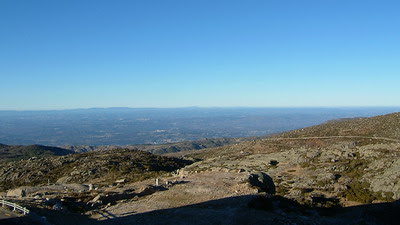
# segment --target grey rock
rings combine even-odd
[[[89,202],[95,202],[99,201],[102,196],[100,194],[98,195]]]
[[[262,172],[257,172],[259,173],[251,174],[250,174],[248,179],[251,186],[256,187],[259,191],[260,192],[264,192],[269,194],[274,195],[276,191],[275,185],[271,177],[268,175]]]
[[[58,184],[64,184],[68,183],[71,179],[71,177],[67,176],[65,176],[60,178],[55,182]]]
[[[62,203],[61,202],[58,202],[52,207],[53,209],[54,210],[60,211],[64,209]]]
[[[25,197],[26,195],[26,193],[24,189],[20,188],[18,188],[11,190],[7,191],[7,195],[5,196],[10,197]]]
[[[115,183],[119,184],[126,183],[126,179],[118,179],[120,180],[116,180]]]
[[[316,151],[310,151],[306,153],[306,157],[312,159],[316,158],[316,157],[320,156],[320,152],[315,150]]]

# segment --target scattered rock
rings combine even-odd
[[[306,157],[312,159],[316,158],[316,157],[320,156],[320,152],[318,151],[310,151],[306,153]]]
[[[98,195],[89,202],[96,202],[100,200],[101,196],[100,194]]]
[[[274,166],[276,166],[280,163],[276,160],[270,160],[269,165]]]
[[[34,199],[41,199],[41,196],[40,195],[36,195],[35,194]]]
[[[156,192],[157,191],[156,188],[155,188],[152,186],[148,186],[143,188],[139,191],[139,194],[140,196],[144,196],[152,194]]]
[[[72,178],[68,176],[65,176],[60,178],[55,182],[58,184],[65,184],[69,182],[69,180],[70,182]]]
[[[240,169],[239,168],[238,173],[242,173],[246,171],[245,169]]]
[[[52,208],[54,209],[52,210],[62,211],[64,209],[62,203],[61,202],[57,202]]]
[[[78,184],[64,184],[66,185],[62,185],[68,190],[72,190],[78,192],[82,192],[87,191],[89,190],[89,186],[88,185]]]
[[[126,183],[126,179],[118,179],[120,180],[116,180],[115,183],[119,184]]]

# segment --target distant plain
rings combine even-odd
[[[57,146],[68,145],[124,145],[147,144],[159,144],[210,138],[263,136],[319,124],[331,120],[342,118],[367,117],[400,111],[400,107],[363,107],[357,108],[353,107],[337,108],[249,108],[243,107],[221,108],[207,108],[190,107],[186,108],[104,108],[39,111],[0,111],[0,143],[22,145],[37,144]]]

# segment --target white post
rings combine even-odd
[[[159,180],[160,179],[156,178],[156,186],[159,186]]]
[[[17,210],[16,209],[16,203],[13,203],[13,207],[14,207],[13,211]]]

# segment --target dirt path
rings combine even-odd
[[[174,208],[206,202],[212,200],[249,194],[255,194],[256,190],[249,188],[244,181],[248,176],[244,173],[231,173],[215,171],[210,171],[196,174],[192,174],[184,178],[167,178],[159,180],[164,183],[167,181],[181,183],[175,185],[164,191],[160,191],[136,201],[130,201],[112,206],[91,217],[100,220],[122,217],[158,210]]]
[[[399,139],[395,139],[382,137],[376,137],[358,136],[316,136],[314,137],[306,137],[288,138],[267,138],[262,140],[266,141],[270,141],[285,140],[300,140],[319,139],[325,139],[342,138],[356,138],[365,139],[384,140],[389,141],[400,142],[400,140]]]

